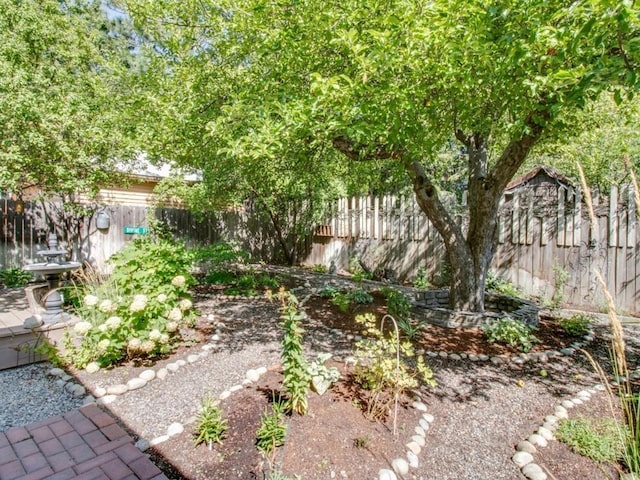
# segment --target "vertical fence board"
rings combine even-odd
[[[611,247],[617,246],[618,223],[617,208],[618,194],[617,196],[618,190],[616,186],[612,186],[610,194],[609,204],[608,227],[608,237],[609,241],[608,245]]]

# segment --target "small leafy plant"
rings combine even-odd
[[[624,456],[624,440],[628,435],[628,431],[621,425],[611,418],[601,418],[595,419],[579,417],[561,420],[555,433],[556,438],[570,447],[573,451],[598,463],[614,463]]]
[[[426,365],[422,356],[418,356],[413,367],[405,360],[415,356],[413,346],[408,342],[400,342],[393,336],[389,339],[376,324],[376,316],[370,313],[356,316],[356,322],[364,327],[368,337],[356,344],[356,381],[371,394],[362,402],[366,409],[365,413],[370,419],[381,420],[385,418],[395,398],[407,390],[417,386],[419,377],[426,385],[435,386],[434,374],[430,367]]]
[[[245,272],[235,272],[228,270],[214,270],[207,275],[204,279],[205,283],[221,285],[228,285],[224,292],[228,295],[255,296],[260,294],[260,290],[271,289],[275,289],[279,287],[280,283],[278,279],[266,273],[257,273],[252,270]]]
[[[484,334],[490,342],[503,343],[515,347],[524,352],[528,352],[538,340],[532,333],[533,328],[528,326],[522,321],[508,317],[504,317],[484,326]]]
[[[227,420],[222,417],[222,411],[220,407],[216,405],[212,398],[208,396],[203,401],[201,410],[197,417],[195,429],[195,433],[194,444],[206,443],[211,450],[213,443],[218,443],[222,445],[228,426]]]
[[[373,302],[373,296],[365,290],[361,288],[358,288],[351,290],[347,293],[347,297],[352,304],[367,304]]]
[[[413,287],[420,289],[428,289],[430,286],[427,276],[427,271],[425,267],[419,267],[419,268],[413,281]]]
[[[302,340],[302,335],[304,331],[300,325],[303,316],[298,312],[298,300],[293,294],[281,288],[276,296],[281,303],[281,325],[284,332],[283,336],[281,357],[283,361],[283,391],[287,395],[286,406],[287,411],[293,412],[303,415],[307,413],[308,409],[307,395],[310,379],[306,362],[303,355]]]
[[[0,270],[0,283],[4,284],[4,286],[9,288],[22,287],[26,286],[33,278],[32,274],[26,271],[21,268],[7,268],[9,269]]]
[[[336,287],[329,285],[325,285],[318,291],[318,295],[323,298],[333,298],[340,293],[340,289]]]
[[[341,312],[347,312],[356,306],[373,302],[373,296],[365,290],[361,288],[352,289],[345,292],[331,287],[325,287],[320,293],[320,295],[331,299],[331,302],[338,307]]]
[[[522,297],[522,292],[514,285],[509,281],[499,276],[494,275],[492,272],[489,272],[486,281],[485,286],[486,290],[494,291],[500,294],[509,296],[514,297]]]
[[[408,296],[392,288],[386,288],[382,291],[387,300],[387,306],[388,312],[397,322],[404,321],[409,321],[412,306]]]
[[[324,394],[330,387],[330,386],[340,378],[340,374],[337,368],[333,367],[328,367],[324,364],[333,356],[329,353],[320,353],[315,360],[310,363],[308,370],[308,372],[311,378],[311,385],[314,391],[320,395]]]
[[[351,306],[351,300],[346,293],[339,292],[331,298],[331,302],[342,312],[344,313],[348,312]]]
[[[271,404],[271,414],[265,411],[262,416],[260,425],[256,435],[257,439],[256,444],[258,450],[269,460],[272,456],[276,447],[284,445],[287,427],[285,421],[285,408],[283,403],[278,401]]]
[[[406,339],[410,341],[414,341],[419,338],[420,334],[425,329],[427,325],[425,322],[421,322],[410,319],[401,319],[397,321],[398,327],[402,334]]]
[[[366,435],[357,437],[353,440],[353,444],[355,448],[360,449],[366,449],[370,442],[370,438],[367,434]]]
[[[561,318],[558,322],[561,328],[566,332],[571,335],[576,336],[582,336],[586,335],[589,331],[590,327],[593,322],[593,318],[591,316],[583,314],[576,314],[568,318]]]

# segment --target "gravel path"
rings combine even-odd
[[[56,384],[56,379],[45,374],[51,365],[43,363],[8,369],[0,371],[0,432],[13,427],[22,426],[70,411],[82,405],[82,399],[75,398],[62,387]]]
[[[563,358],[544,366],[549,375],[544,379],[534,371],[500,366],[464,363],[435,366],[439,386],[428,394],[427,409],[434,414],[435,419],[427,435],[428,448],[422,458],[419,473],[415,478],[446,480],[475,480],[481,478],[497,480],[511,480],[524,477],[511,459],[516,444],[530,435],[541,425],[543,419],[554,411],[554,407],[569,396],[588,386],[594,385],[598,381],[588,370],[576,366],[573,359]],[[576,375],[580,375],[580,380],[576,382]]]

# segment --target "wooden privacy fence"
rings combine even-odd
[[[593,194],[596,224],[591,224],[580,190],[557,182],[507,191],[503,199],[499,215],[498,246],[492,265],[494,272],[516,284],[527,293],[550,299],[554,294],[571,304],[604,309],[604,301],[595,277],[596,270],[601,273],[621,310],[625,312],[640,312],[639,287],[640,261],[638,247],[637,222],[632,189],[627,186],[621,188],[613,187],[608,196]],[[312,250],[307,260],[310,264],[328,264],[332,261],[346,269],[352,257],[358,257],[367,267],[389,269],[400,279],[412,278],[420,267],[425,269],[429,279],[436,280],[445,267],[446,257],[443,243],[435,229],[420,210],[413,196],[386,195],[379,197],[356,197],[337,201],[331,216],[316,229]],[[464,203],[456,208],[461,213],[454,218],[465,229]]]
[[[605,306],[593,272],[600,271],[622,312],[640,312],[638,232],[632,188],[613,188],[608,196],[594,195],[596,225],[590,222],[580,190],[556,181],[545,181],[510,190],[504,196],[499,217],[498,246],[492,265],[495,272],[513,282],[529,294],[552,298],[557,287],[563,287],[559,293],[567,303],[598,308]],[[190,244],[206,244],[223,239],[237,241],[256,258],[271,262],[277,250],[270,227],[251,206],[199,219],[186,210],[172,209],[154,209],[116,205],[98,207],[77,221],[61,220],[65,215],[55,203],[27,203],[24,214],[16,214],[12,200],[0,199],[0,268],[16,267],[38,261],[37,250],[46,248],[46,235],[55,227],[63,244],[67,245],[73,259],[89,262],[104,270],[107,259],[135,236],[124,232],[126,228],[145,227],[149,211]],[[333,204],[332,214],[309,235],[309,251],[304,263],[329,265],[333,261],[341,268],[348,268],[350,260],[356,257],[371,268],[385,268],[399,279],[411,279],[421,266],[433,282],[444,271],[446,257],[444,247],[438,233],[418,207],[413,196],[384,195],[341,199]],[[109,229],[96,229],[95,214],[101,210],[108,214],[111,222]],[[460,212],[455,218],[464,229],[465,207],[450,200],[450,206]]]
[[[47,248],[46,241],[49,233],[55,231],[62,246],[69,251],[69,259],[89,263],[106,273],[110,270],[106,260],[136,236],[146,234],[150,215],[164,225],[176,236],[184,240],[187,245],[207,244],[222,240],[236,240],[256,258],[271,260],[276,250],[270,228],[261,221],[259,216],[245,209],[230,210],[200,218],[185,209],[116,205],[90,207],[80,216],[75,216],[61,208],[60,202],[25,202],[24,213],[16,213],[14,200],[0,198],[0,269],[14,268],[44,260],[38,256],[38,251]],[[106,213],[109,219],[109,228],[98,229],[96,219],[98,212]]]

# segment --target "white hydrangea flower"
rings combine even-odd
[[[186,281],[185,277],[183,275],[179,275],[175,277],[174,277],[171,282],[173,286],[178,287],[183,287],[185,285]]]
[[[113,301],[109,299],[106,299],[99,303],[98,309],[102,312],[105,313],[109,313],[115,311],[117,307],[116,306]]]
[[[179,306],[182,311],[186,311],[191,309],[193,305],[191,301],[191,300],[185,298],[180,301]]]
[[[169,323],[168,321],[165,327],[167,332],[172,333],[176,332],[178,329],[178,323],[174,321],[170,321]]]
[[[157,296],[157,300],[159,303],[163,303],[167,301],[167,295],[163,293],[162,293]]]
[[[159,340],[159,343],[163,344],[167,344],[169,341],[169,337],[166,333],[162,333]]]
[[[155,342],[154,342],[150,340],[145,340],[147,341],[142,342],[140,346],[140,351],[147,354],[152,352],[155,348]]]
[[[89,307],[94,307],[92,306],[98,305],[97,304],[99,300],[97,296],[90,294],[89,294],[84,297],[84,304]]]
[[[123,320],[119,317],[117,316],[113,316],[108,318],[105,322],[105,324],[109,329],[113,330],[117,329],[120,325],[122,321]]]
[[[158,341],[160,338],[162,334],[161,333],[158,329],[153,329],[149,334],[149,339],[154,341]]]
[[[133,338],[129,340],[127,345],[129,350],[136,352],[140,350],[141,344],[141,340],[137,338]]]
[[[108,326],[107,325],[103,323],[98,326],[98,330],[103,333],[107,331],[108,330]]]
[[[100,370],[100,367],[98,363],[96,362],[90,362],[90,363],[86,365],[85,369],[89,374],[95,373]]]
[[[103,351],[106,350],[107,350],[111,343],[109,339],[103,339],[98,342],[98,349]]]
[[[176,322],[180,322],[183,319],[182,312],[179,307],[175,307],[169,312],[168,316],[169,320]]]
[[[145,309],[147,302],[147,296],[142,294],[138,294],[140,295],[135,295],[129,309],[132,312],[137,312],[142,311]]]
[[[92,327],[91,323],[90,323],[86,321],[81,321],[77,323],[76,323],[74,327],[74,331],[76,334],[84,336],[85,335],[90,331]]]

